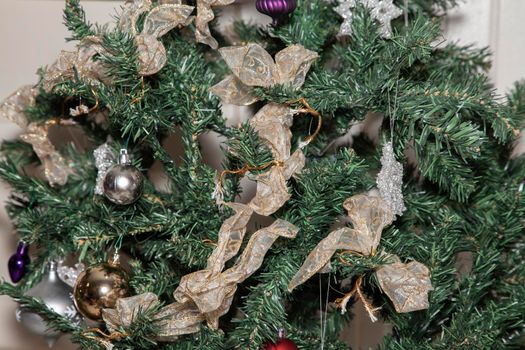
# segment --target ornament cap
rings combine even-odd
[[[56,261],[52,260],[50,260],[47,265],[47,270],[50,272],[57,272],[58,264]]]
[[[58,280],[59,280],[58,271],[58,265],[57,261],[53,260],[49,260],[46,267],[47,275],[47,280],[50,282],[54,282]],[[60,282],[62,282],[61,279]]]
[[[269,341],[263,345],[263,350],[298,350],[298,348],[296,344],[292,341],[288,339],[287,338],[287,332],[284,328],[280,328],[278,331],[278,338],[276,343]]]
[[[16,251],[16,255],[27,255],[29,250],[29,247],[25,242],[21,241],[18,245]]]
[[[282,328],[281,327],[278,331],[278,337],[279,339],[283,339],[286,338],[287,334],[287,333],[286,329]]]
[[[47,344],[49,349],[53,348],[57,341],[58,340],[56,336],[47,336],[46,339]]]
[[[272,26],[277,27],[282,23],[286,16],[294,11],[296,7],[296,0],[256,0],[256,7],[257,11],[263,14],[270,16],[272,19]]]
[[[115,249],[112,259],[109,260],[108,263],[113,266],[117,266],[120,265],[120,257],[119,250],[117,249]]]
[[[127,165],[131,163],[129,155],[127,150],[125,149],[120,149],[119,154],[119,164],[123,165]]]
[[[29,253],[28,255],[29,246],[25,242],[20,242],[17,248],[15,253],[9,258],[8,263],[8,269],[10,277],[13,283],[17,283],[24,277],[27,272],[27,268],[30,263]]]

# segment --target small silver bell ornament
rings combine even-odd
[[[128,205],[136,201],[141,196],[144,182],[142,173],[135,167],[131,164],[127,150],[121,149],[120,151],[118,164],[111,166],[104,177],[103,186],[104,195],[113,203],[121,205]]]
[[[75,308],[72,296],[72,288],[60,279],[57,272],[57,262],[51,261],[47,264],[46,273],[41,282],[36,285],[25,294],[27,295],[42,300],[48,308],[59,314],[68,318],[72,322],[79,323],[82,319]],[[19,307],[16,312],[16,316],[17,320],[33,333],[46,337],[49,348],[53,347],[58,338],[61,336],[61,333],[47,328],[47,325],[43,318],[38,314]]]

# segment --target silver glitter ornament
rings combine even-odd
[[[47,274],[43,277],[42,281],[27,292],[26,295],[42,300],[48,308],[59,314],[68,318],[73,322],[78,323],[82,321],[81,316],[77,313],[72,296],[72,288],[60,280],[57,271],[57,264],[54,260],[47,264]],[[41,316],[33,312],[18,308],[16,314],[17,320],[33,333],[46,337],[48,345],[51,349],[62,333],[47,328],[47,324]]]
[[[383,145],[381,160],[381,169],[377,176],[376,182],[380,193],[380,195],[390,208],[394,215],[401,216],[406,209],[404,203],[402,190],[403,180],[403,165],[397,161],[394,154],[392,142],[390,141]]]
[[[67,266],[60,262],[58,266],[57,272],[61,280],[65,283],[72,287],[74,287],[76,283],[78,277],[85,269],[85,265],[82,263],[76,263],[73,267]]]
[[[104,195],[104,190],[103,185],[104,179],[108,171],[116,162],[116,158],[108,144],[105,143],[100,146],[94,150],[93,154],[95,159],[95,163],[98,170],[95,189],[95,194],[100,195]]]
[[[393,4],[393,0],[368,0],[368,4],[367,7],[371,9],[371,16],[375,19],[380,23],[381,27],[381,33],[382,37],[387,38],[391,36],[392,32],[391,21],[399,16],[404,12]]]
[[[380,25],[380,30],[382,38],[388,38],[392,35],[391,21],[399,16],[404,12],[393,4],[393,0],[341,0],[335,10],[344,20],[340,28],[339,35],[342,36],[348,36],[352,34],[352,23],[353,19],[352,10],[357,4],[361,4],[366,8],[370,10],[370,14],[372,18],[378,21]]]
[[[104,195],[112,202],[121,205],[127,205],[133,203],[141,196],[143,188],[143,175],[137,168],[131,165],[127,151],[121,148],[119,158],[119,164],[113,165],[107,172],[104,178],[103,187]]]
[[[339,6],[335,7],[335,11],[343,18],[343,22],[341,25],[338,36],[350,36],[352,33],[352,27],[353,15],[351,10],[356,6],[356,0],[344,0],[339,2]]]

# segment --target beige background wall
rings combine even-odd
[[[0,100],[19,86],[36,81],[35,70],[42,65],[51,63],[62,48],[72,47],[62,39],[68,34],[62,24],[62,13],[63,1],[55,0],[0,0]],[[491,71],[491,78],[500,92],[506,91],[515,80],[525,78],[525,48],[522,44],[525,33],[525,0],[468,0],[461,8],[453,12],[445,24],[448,40],[458,40],[462,43],[476,43],[481,46],[490,46],[494,54],[494,65]],[[18,350],[26,349],[38,350],[47,348],[42,338],[33,336],[16,323],[14,316],[15,304],[6,297],[0,297],[0,349]],[[15,248],[16,238],[3,207],[0,211],[0,273],[4,278],[8,278],[6,263]],[[83,1],[89,19],[101,23],[109,22],[114,9],[121,1]],[[260,21],[269,21],[264,17],[260,16],[254,11],[253,4],[255,0],[242,0],[225,12],[224,16],[226,20],[236,17],[250,17]],[[365,319],[358,319],[350,328],[346,336],[365,349],[370,343],[371,335],[362,332],[369,322]],[[14,138],[20,131],[6,121],[0,119],[0,140]],[[75,349],[63,338],[54,348],[63,350]],[[0,202],[4,201],[8,194],[8,190],[5,185],[0,184]]]

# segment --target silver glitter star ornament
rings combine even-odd
[[[392,32],[391,21],[396,18],[400,16],[403,12],[402,10],[393,5],[393,0],[367,0],[368,4],[367,7],[371,9],[371,16],[375,19],[380,23],[381,27],[381,31],[382,37],[387,38],[391,36]]]
[[[77,278],[85,269],[85,265],[82,263],[77,263],[72,267],[64,265],[62,262],[59,262],[57,270],[58,275],[60,279],[71,287],[75,286]]]
[[[344,20],[340,28],[339,35],[342,36],[348,36],[352,34],[352,23],[353,19],[352,10],[358,4],[362,4],[365,8],[369,9],[372,17],[379,22],[381,35],[384,38],[389,38],[392,33],[391,21],[399,16],[404,12],[393,4],[393,0],[341,0],[335,10]]]
[[[353,15],[351,11],[356,5],[356,0],[346,0],[338,2],[340,3],[334,10],[343,18],[343,22],[341,25],[338,36],[350,36],[352,33],[352,27]]]
[[[103,195],[104,193],[103,185],[104,179],[109,170],[116,162],[116,157],[107,143],[105,143],[94,150],[93,154],[95,159],[95,163],[98,170],[95,189],[95,194],[99,195]]]
[[[390,208],[394,215],[401,216],[406,209],[404,203],[402,190],[403,180],[403,165],[396,160],[393,150],[392,142],[390,141],[383,145],[381,160],[381,164],[382,166],[376,180],[380,195]]]

